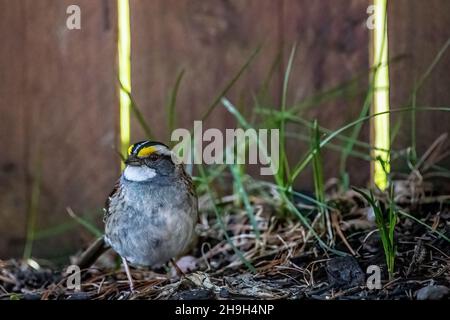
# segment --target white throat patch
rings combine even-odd
[[[149,180],[156,176],[156,173],[154,169],[148,167],[148,166],[142,165],[144,166],[127,166],[124,171],[124,176],[126,180],[138,182]]]

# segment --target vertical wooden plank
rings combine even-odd
[[[334,130],[358,118],[363,105],[365,91],[367,87],[369,75],[368,47],[369,31],[366,26],[367,14],[367,8],[372,2],[368,0],[356,0],[318,1],[302,1],[284,0],[283,5],[283,21],[281,33],[283,38],[284,60],[286,66],[292,46],[296,44],[297,48],[288,90],[288,104],[293,105],[351,80],[359,75],[359,80],[351,87],[346,90],[342,96],[335,97],[328,101],[322,101],[300,113],[308,119],[318,119],[319,125]],[[369,179],[369,162],[354,158],[349,158],[347,168],[350,174],[351,184],[365,184]],[[339,177],[339,169],[340,153],[324,149],[323,153],[325,178]],[[299,184],[304,187],[312,188],[312,174],[308,170],[301,174]],[[308,150],[308,143],[301,144],[293,142],[291,150],[295,150],[296,159],[290,159],[298,161],[301,154]],[[366,123],[362,128],[360,139],[369,142],[369,127]],[[291,129],[297,132],[304,129],[297,126]]]
[[[192,128],[194,120],[200,120],[208,106],[238,71],[251,54],[261,44],[265,45],[251,66],[227,96],[236,105],[244,94],[247,99],[244,108],[249,108],[254,90],[260,86],[269,70],[278,50],[278,3],[270,0],[229,1],[221,0],[208,1],[192,0],[177,1],[173,0],[141,1],[131,0],[132,34],[132,84],[134,97],[154,132],[157,139],[167,141],[169,136],[167,130],[167,114],[164,108],[168,98],[169,91],[174,85],[177,74],[184,68],[185,74],[178,96],[176,117],[179,127]],[[204,127],[215,127],[220,129],[236,127],[234,119],[219,105],[206,122]],[[134,140],[142,139],[144,134],[135,121],[132,136]]]
[[[2,15],[0,22],[0,36],[2,43],[0,50],[0,80],[2,84],[0,88],[0,147],[2,154],[0,162],[0,257],[6,257],[23,249],[23,236],[25,231],[26,207],[25,169],[26,163],[25,118],[27,116],[23,97],[24,75],[24,37],[25,33],[24,14],[24,3],[17,1],[12,2],[4,0],[0,2],[0,11]]]
[[[90,1],[86,0],[72,1],[27,1],[20,1],[20,13],[11,13],[13,24],[4,23],[2,38],[10,38],[11,46],[0,49],[3,53],[0,63],[11,88],[9,100],[2,100],[0,110],[16,109],[16,105],[23,108],[22,116],[16,118],[17,123],[24,122],[24,136],[19,136],[18,148],[26,148],[24,155],[26,177],[25,186],[29,191],[38,169],[42,178],[40,192],[39,210],[37,216],[37,230],[44,230],[61,223],[71,221],[65,209],[70,205],[77,214],[99,212],[107,195],[117,176],[119,160],[113,148],[116,144],[117,80],[115,68],[115,1]],[[36,241],[33,253],[45,257],[54,256],[74,249],[86,233],[77,228],[76,232],[67,232],[60,236]],[[66,8],[73,3],[81,8],[81,30],[68,30],[66,26]],[[22,228],[10,228],[2,237],[15,239],[23,245],[25,235]],[[2,0],[2,8],[8,12],[11,2]],[[15,149],[15,145],[8,149],[8,141],[2,141],[2,150]],[[27,224],[22,214],[17,224],[23,226]],[[17,24],[25,26],[20,32],[14,28]],[[11,63],[11,56],[16,57],[18,63]],[[47,245],[58,241],[58,247]],[[18,255],[19,246],[12,251]],[[13,76],[19,72],[20,77]]]
[[[425,73],[446,41],[450,40],[450,31],[449,27],[450,19],[450,2],[445,0],[432,0],[428,1],[412,0],[390,1],[389,8],[389,49],[391,59],[397,59],[391,65],[390,70],[391,102],[393,107],[405,107],[411,105],[411,95],[415,85]],[[424,84],[417,97],[417,106],[440,107],[450,107],[450,92],[447,87],[450,80],[450,51],[447,50]],[[444,133],[449,133],[450,116],[448,112],[427,112],[417,112],[416,128],[417,144],[417,153],[419,158],[437,137]],[[411,145],[411,130],[410,113],[406,114],[397,114],[392,116],[392,127],[399,121],[402,121],[400,132],[393,146],[397,149],[403,149]],[[408,171],[405,161],[395,163],[397,169]],[[447,167],[450,165],[450,160],[446,159],[442,164]]]
[[[34,61],[35,65],[28,69],[27,77],[30,98],[34,100],[35,122],[30,125],[39,134],[32,145],[39,149],[34,152],[42,156],[43,196],[43,204],[40,209],[40,228],[67,220],[66,206],[70,206],[78,214],[99,212],[110,189],[118,175],[119,160],[114,150],[116,144],[117,84],[115,66],[116,47],[115,36],[115,1],[67,1],[58,2],[48,1],[29,1],[27,9],[28,33],[30,37],[27,44],[32,48],[26,61]],[[82,30],[67,30],[65,24],[66,17],[65,10],[70,4],[76,4],[80,6],[82,14]],[[78,232],[61,237],[60,247],[69,249],[74,246],[74,240],[80,239]],[[30,35],[34,32],[40,33],[47,36],[40,40]],[[42,19],[45,15],[53,18]]]

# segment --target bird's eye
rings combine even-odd
[[[153,161],[158,159],[158,155],[154,153],[150,155],[149,158],[149,159]]]

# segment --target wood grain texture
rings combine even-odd
[[[2,40],[2,47],[0,51],[0,80],[2,84],[0,88],[0,147],[2,151],[0,163],[0,256],[6,256],[20,252],[23,248],[23,237],[25,230],[27,189],[25,183],[27,158],[27,153],[25,140],[26,132],[26,118],[27,114],[24,103],[23,87],[25,83],[24,74],[24,63],[25,59],[24,44],[25,29],[24,20],[24,6],[18,2],[0,1],[0,10],[3,14],[0,20],[0,32]],[[13,35],[5,34],[6,29],[15,34]]]
[[[283,22],[281,31],[284,53],[284,66],[286,67],[292,46],[296,43],[296,53],[288,90],[288,105],[295,105],[352,80],[357,76],[359,77],[352,86],[343,91],[340,95],[328,100],[319,101],[304,109],[300,114],[309,120],[316,119],[320,125],[331,130],[335,130],[348,123],[357,119],[362,108],[368,77],[368,48],[369,34],[366,24],[367,15],[366,11],[371,1],[352,0],[324,1],[298,1],[284,0],[283,5]],[[369,179],[369,162],[351,157],[347,164],[352,184],[364,185]],[[326,149],[323,152],[325,179],[339,177],[339,169],[340,153]],[[290,142],[292,153],[296,158],[291,160],[299,161],[300,157],[309,147],[309,143]],[[298,186],[311,189],[313,185],[311,170],[307,170],[299,177]],[[364,141],[369,142],[369,126],[364,124],[359,138]],[[309,135],[302,127],[291,127],[294,132],[301,130]]]
[[[9,246],[6,251],[0,250],[1,254],[19,254],[25,237],[24,230],[27,220],[22,207],[28,205],[33,181],[39,174],[42,176],[36,230],[43,230],[70,220],[65,208],[69,206],[78,214],[99,211],[118,173],[119,162],[113,148],[116,137],[116,120],[115,31],[115,1],[18,1],[14,2],[2,0],[0,5],[7,18],[6,24],[2,18],[1,38],[11,44],[6,48],[2,45],[1,56],[2,76],[6,78],[7,89],[2,88],[2,102],[0,106],[2,114],[13,113],[14,119],[2,117],[2,128],[7,138],[0,139],[2,150],[10,150],[11,143],[18,145],[12,149],[19,154],[10,153],[8,162],[18,166],[23,173],[12,178],[21,190],[16,193],[20,205],[15,222],[19,227],[6,227],[1,236],[16,242],[16,246]],[[33,253],[42,256],[53,256],[74,248],[84,233],[78,228],[76,232],[69,232],[59,237],[36,241]],[[81,30],[67,30],[66,25],[66,9],[72,3],[81,7]],[[49,242],[58,241],[58,246],[48,246]]]
[[[391,2],[389,8],[389,49],[391,58],[398,58],[390,67],[391,97],[392,108],[411,106],[411,95],[414,87],[432,63],[439,51],[450,38],[450,1],[440,0],[421,1],[417,0],[400,0]],[[447,50],[428,78],[424,83],[417,96],[417,106],[440,107],[450,107],[450,91],[448,87],[450,80],[450,50]],[[417,139],[417,150],[418,156],[422,155],[438,136],[444,133],[450,134],[450,112],[418,112],[416,121]],[[402,121],[400,132],[394,146],[398,149],[403,149],[411,145],[411,129],[410,114],[398,114],[392,116],[392,126],[398,121]],[[395,164],[398,169],[407,171],[406,163],[402,161]],[[441,163],[448,168],[450,163],[448,158]]]
[[[236,1],[220,0],[209,1],[191,0],[176,1],[172,0],[142,1],[132,0],[131,5],[132,31],[132,83],[134,97],[153,130],[157,139],[164,140],[168,139],[167,122],[167,114],[164,107],[168,99],[169,92],[174,86],[177,74],[184,68],[185,72],[179,91],[176,116],[179,127],[192,128],[194,120],[201,119],[207,108],[259,45],[265,45],[261,53],[227,96],[232,101],[237,104],[241,96],[245,95],[250,103],[253,91],[260,86],[271,62],[275,57],[278,48],[277,41],[278,7],[276,2],[265,0]],[[217,110],[212,113],[204,127],[231,128],[235,126],[234,118],[223,110],[222,106],[218,104]],[[132,134],[134,141],[143,138],[144,134],[135,121]]]

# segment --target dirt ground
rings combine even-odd
[[[294,216],[282,211],[276,190],[266,185],[264,195],[260,191],[252,192],[250,198],[259,232],[259,236],[254,232],[247,213],[234,195],[220,197],[221,216],[214,215],[211,203],[206,196],[200,198],[200,218],[197,228],[198,238],[188,255],[179,259],[177,263],[186,275],[179,276],[172,266],[155,270],[132,269],[136,289],[135,293],[130,293],[126,276],[114,253],[105,254],[91,269],[82,270],[80,290],[68,289],[68,276],[64,271],[52,268],[50,264],[40,260],[29,262],[14,260],[0,261],[0,299],[252,299],[343,299],[348,300],[371,299],[449,299],[450,277],[450,223],[449,196],[440,195],[410,181],[396,181],[395,190],[395,204],[414,218],[400,215],[395,230],[396,255],[395,262],[395,272],[389,280],[383,248],[371,209],[362,197],[354,191],[341,192],[331,184],[327,189],[327,202],[330,207],[328,222],[307,200],[293,199],[299,209],[309,220],[314,233]],[[372,288],[369,283],[375,284],[377,270],[380,270],[380,288]],[[386,195],[376,194],[380,201],[386,201]],[[321,238],[322,242],[317,241],[314,232]]]

